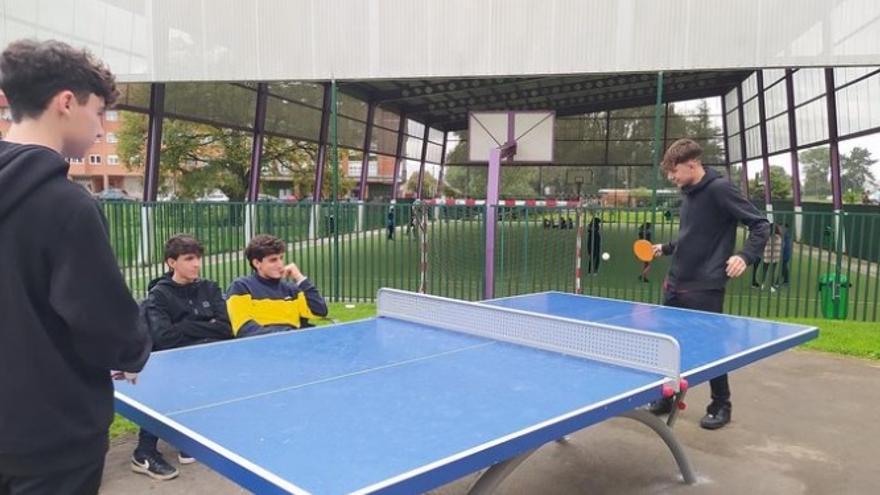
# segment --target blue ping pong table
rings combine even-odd
[[[377,299],[378,317],[349,323],[154,353],[136,385],[117,383],[117,411],[242,486],[256,493],[416,493],[488,468],[472,487],[472,493],[491,493],[533,451],[568,434],[613,417],[629,417],[650,426],[669,447],[686,483],[695,479],[687,457],[671,431],[677,407],[666,421],[640,407],[665,395],[680,401],[686,391],[685,380],[692,386],[818,336],[816,328],[637,303],[550,292],[473,303],[382,288]]]

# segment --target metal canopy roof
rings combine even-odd
[[[554,110],[558,116],[563,116],[650,105],[655,104],[657,75],[653,73],[631,73],[627,74],[568,76],[560,77],[404,80],[339,82],[340,91],[406,115],[407,117],[444,131],[466,130],[468,112],[490,110]],[[664,74],[663,102],[671,102],[723,95],[745,79],[751,71],[702,71],[698,72],[676,72]]]

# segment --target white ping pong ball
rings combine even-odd
[[[610,259],[610,255],[608,252],[604,252],[602,255],[602,259],[606,261],[607,261]]]

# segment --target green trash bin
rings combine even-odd
[[[819,281],[820,302],[823,317],[829,319],[846,319],[848,310],[848,291],[851,286],[846,275],[831,273],[827,273],[820,276]]]

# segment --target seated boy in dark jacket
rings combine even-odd
[[[215,282],[199,278],[204,247],[194,237],[182,234],[173,236],[165,244],[164,258],[171,271],[150,283],[148,296],[142,306],[144,318],[153,340],[153,350],[156,351],[228,339],[232,337],[232,330],[221,290]],[[167,462],[157,449],[158,438],[141,428],[138,445],[132,457],[131,465],[133,470],[159,480],[172,479],[178,475],[178,470]],[[181,464],[194,462],[193,458],[181,452],[178,457]]]
[[[234,281],[228,290],[227,307],[232,323],[233,332],[238,337],[252,336],[292,330],[312,326],[308,319],[327,316],[328,310],[326,303],[316,287],[299,269],[295,263],[284,264],[285,243],[272,235],[256,235],[249,243],[245,251],[245,255],[254,272],[249,276],[240,278]],[[286,276],[292,279],[293,283],[283,280]]]

